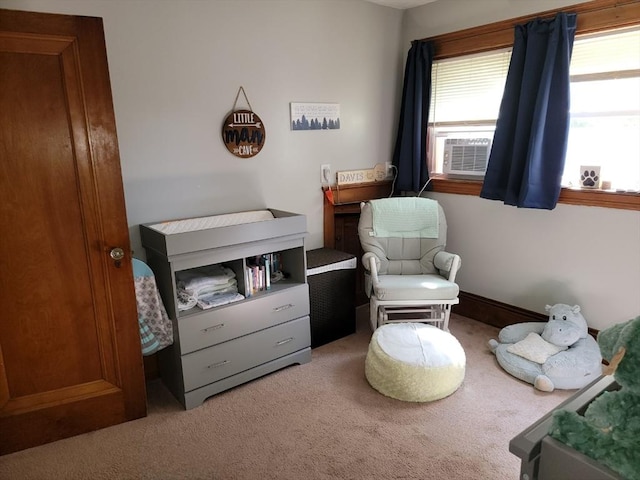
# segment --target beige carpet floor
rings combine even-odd
[[[450,397],[431,403],[408,403],[384,397],[369,386],[364,375],[364,362],[371,333],[366,321],[367,310],[359,312],[357,333],[313,350],[311,363],[293,366],[210,398],[200,407],[185,412],[158,380],[148,383],[148,417],[135,421],[0,457],[0,479],[249,479],[518,479],[520,460],[508,451],[509,440],[567,398],[574,391],[539,392],[500,369],[486,344],[489,339],[497,335],[499,329],[453,314],[449,328],[465,349],[467,360],[466,376],[462,386]]]

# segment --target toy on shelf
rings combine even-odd
[[[536,389],[547,392],[557,389],[580,389],[602,374],[602,359],[597,342],[588,332],[587,322],[581,313],[578,305],[557,304],[552,306],[546,305],[546,310],[549,314],[549,320],[545,322],[527,322],[507,326],[501,330],[497,342],[494,338],[489,341],[489,347],[495,355],[499,365],[510,374],[519,379],[532,384]]]
[[[573,411],[561,410],[554,412],[552,424],[549,432],[550,436],[601,463],[618,473],[628,480],[640,480],[640,315],[634,319],[613,326],[600,332],[598,342],[602,355],[610,363],[604,370],[605,374],[612,375],[620,386],[620,390],[606,391],[590,403],[583,415]]]

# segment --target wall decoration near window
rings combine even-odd
[[[291,130],[327,130],[340,129],[340,104],[336,103],[294,103],[290,103],[291,115]]]
[[[580,166],[580,186],[583,188],[593,188],[595,189],[600,188],[600,181],[601,183],[600,174],[601,166]]]
[[[238,157],[243,158],[249,158],[258,154],[263,148],[266,137],[266,133],[264,125],[259,116],[253,111],[242,86],[238,90],[231,113],[227,116],[222,127],[222,138],[225,145],[229,152]],[[240,92],[242,92],[249,107],[249,110],[236,110],[236,105]]]

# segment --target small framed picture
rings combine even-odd
[[[596,189],[600,188],[601,177],[600,176],[600,166],[580,166],[580,184],[581,188],[587,188]]]
[[[340,129],[340,104],[336,103],[294,103],[290,103],[291,117],[291,130],[331,130]]]

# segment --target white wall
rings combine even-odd
[[[367,168],[390,159],[393,147],[402,85],[403,63],[411,40],[568,5],[574,2],[554,0],[442,0],[404,12],[358,0],[0,0],[0,7],[16,9],[103,17],[104,21],[132,246],[138,256],[143,256],[137,228],[140,223],[266,207],[288,210],[308,215],[308,249],[322,246],[322,199],[320,187],[320,164],[331,163],[334,171]],[[469,196],[435,194],[447,211],[450,233],[449,249],[463,255],[463,268],[458,277],[462,290],[542,313],[546,303],[579,303],[591,327],[600,329],[640,314],[640,212],[561,205],[551,212],[520,209]],[[266,149],[251,159],[239,159],[228,153],[221,140],[221,123],[231,109],[240,84],[244,86],[252,106],[266,124]],[[289,128],[289,102],[338,102],[342,106],[340,131],[293,132]]]
[[[500,203],[469,196],[448,194],[429,194],[441,202],[447,215],[448,229],[448,250],[461,254],[463,267],[456,278],[463,291],[542,313],[545,305],[557,303],[578,304],[591,327],[601,329],[640,314],[640,213],[599,207],[583,207],[559,204],[553,211],[513,208]]]
[[[564,303],[579,304],[591,328],[602,329],[640,314],[640,212],[559,204],[553,211],[514,208],[498,202],[465,195],[429,194],[441,202],[446,212],[449,226],[449,250],[460,254],[464,262],[458,280],[461,290],[544,314],[544,304]],[[410,41],[574,4],[576,1],[540,0],[535,2],[520,0],[440,0],[425,6],[409,10],[403,20],[403,47],[408,50]]]
[[[331,163],[333,171],[366,168],[390,159],[402,79],[399,63],[402,11],[354,0],[0,0],[2,8],[103,17],[118,134],[128,217],[135,255],[144,258],[137,228],[142,223],[267,207],[307,214],[309,236],[306,247],[314,249],[323,245],[320,164]],[[221,139],[222,122],[232,109],[239,86],[243,86],[252,107],[264,122],[267,137],[263,151],[251,159],[239,159],[228,152]],[[289,102],[338,102],[341,109],[341,129],[328,131],[290,131]],[[241,94],[237,108],[247,107]]]

